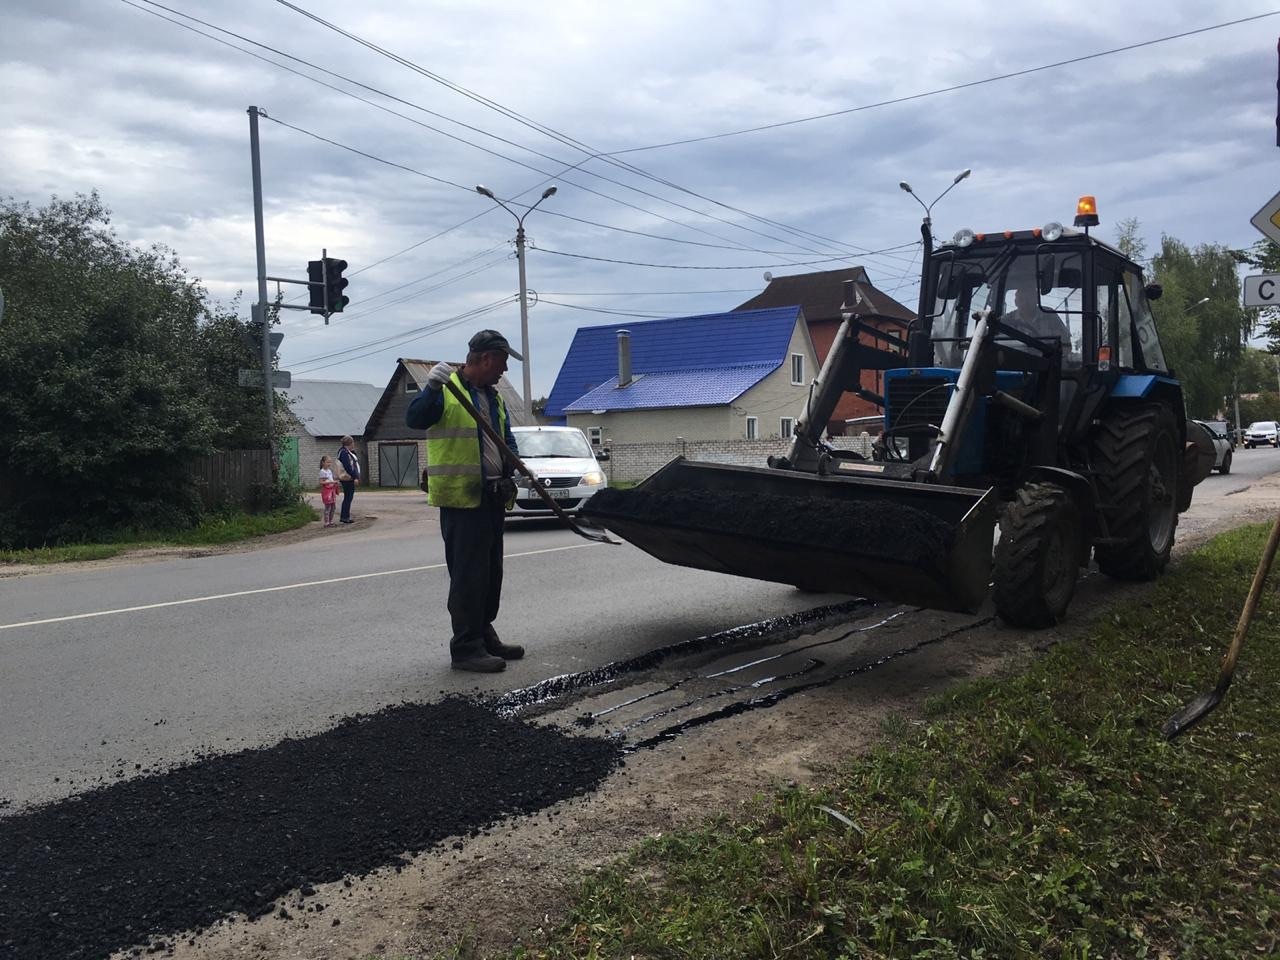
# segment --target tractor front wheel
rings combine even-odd
[[[1078,564],[1082,553],[1080,517],[1077,508],[1065,490],[1053,484],[1030,483],[1017,490],[1000,520],[1000,537],[994,552],[994,598],[998,616],[1011,626],[1029,628],[1048,627],[1061,621],[1073,596],[1078,576]]]
[[[1118,542],[1096,547],[1094,555],[1102,572],[1116,579],[1139,581],[1155,579],[1168,563],[1178,519],[1177,498],[1179,441],[1172,412],[1160,405],[1117,410],[1102,420],[1094,447],[1096,476],[1101,508],[1105,515],[1110,536]]]

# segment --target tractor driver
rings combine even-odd
[[[1047,339],[1056,338],[1061,341],[1064,356],[1070,354],[1072,344],[1069,329],[1057,312],[1039,305],[1038,293],[1033,280],[1015,288],[1014,295],[1015,310],[1002,317],[1004,322],[1037,339]]]

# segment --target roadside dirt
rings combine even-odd
[[[487,834],[467,839],[459,847],[449,841],[397,868],[379,870],[356,880],[316,887],[316,896],[328,905],[322,917],[306,913],[299,897],[286,898],[289,920],[276,914],[251,922],[233,918],[175,944],[171,953],[184,960],[228,960],[247,957],[316,958],[425,958],[438,956],[484,957],[519,944],[535,947],[564,917],[574,884],[642,839],[719,816],[738,817],[752,798],[786,784],[817,785],[831,778],[844,758],[866,750],[892,715],[917,722],[924,700],[957,680],[1010,672],[1041,650],[1082,630],[1101,607],[1119,602],[1143,604],[1147,587],[1119,585],[1095,573],[1082,579],[1069,622],[1057,628],[1028,634],[1006,629],[985,614],[970,616],[917,612],[895,619],[878,649],[901,652],[879,668],[788,699],[769,709],[754,710],[696,728],[654,748],[637,751],[594,794],[563,802],[534,815],[513,818]],[[1272,519],[1280,502],[1280,477],[1271,477],[1197,508],[1181,519],[1178,555],[1233,526]],[[879,606],[842,624],[823,623],[815,637],[891,618],[894,611]],[[569,726],[583,713],[582,697],[536,720]]]

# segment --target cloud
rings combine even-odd
[[[553,178],[561,190],[529,217],[529,284],[538,291],[630,293],[621,297],[561,297],[580,306],[676,314],[731,308],[747,294],[665,295],[671,291],[760,289],[764,264],[778,274],[819,268],[781,266],[859,247],[872,250],[917,239],[920,209],[896,187],[906,178],[928,202],[965,166],[975,172],[935,209],[936,231],[1029,226],[1069,217],[1078,194],[1098,194],[1106,231],[1122,217],[1136,216],[1150,241],[1167,231],[1189,242],[1252,243],[1247,217],[1274,191],[1275,21],[1266,20],[977,87],[760,133],[587,161],[589,150],[614,150],[774,123],[941,88],[1262,11],[1255,3],[1131,5],[1120,19],[1103,3],[1042,3],[1013,14],[1002,4],[853,6],[831,0],[795,6],[760,0],[736,5],[453,2],[413,10],[382,0],[352,7],[314,0],[309,9],[443,77],[526,116],[535,129],[272,3],[229,0],[212,7],[173,0],[172,6],[407,100],[408,106],[326,76],[322,79],[504,156],[459,143],[120,3],[16,0],[0,41],[0,86],[21,92],[2,103],[9,192],[35,203],[97,188],[127,239],[168,244],[220,299],[256,290],[246,108],[253,103],[294,126],[459,185],[455,188],[357,155],[269,121],[260,122],[269,274],[300,277],[322,247],[350,262],[349,313],[328,327],[306,312],[286,315],[283,366],[418,328],[516,293],[515,263],[495,259],[511,249],[515,219],[469,189],[476,182],[526,204]],[[547,392],[575,328],[613,318],[541,302],[530,313],[535,391]],[[918,260],[909,250],[861,258],[874,278],[911,302]],[[323,376],[384,383],[398,351],[325,368]],[[465,321],[403,348],[408,353],[459,356],[474,323]],[[552,250],[640,262],[750,270],[668,270],[554,256]],[[745,248],[734,251],[663,241],[574,222],[556,214],[688,241]],[[518,335],[519,309],[508,305],[481,321]],[[370,265],[443,230],[445,235],[380,265]],[[470,257],[500,245],[486,270]]]

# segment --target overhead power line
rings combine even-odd
[[[535,172],[546,178],[540,185],[561,178],[585,192],[692,231],[729,242],[729,238],[633,204],[564,177],[568,172],[582,168],[592,157],[571,163],[440,113],[277,48],[169,7],[155,0],[139,0],[143,3],[303,65],[311,69],[496,141],[545,159],[562,167],[558,172],[552,173],[391,109],[310,75],[150,9],[130,0],[120,0],[125,4],[297,76],[452,140]],[[583,168],[582,173],[687,211],[701,217],[708,218],[742,229],[740,225],[718,218],[624,182]],[[754,249],[743,245],[742,249]]]
[[[1280,9],[1117,47],[1105,50],[954,85],[810,116],[714,134],[612,151],[609,156],[616,156],[757,133],[880,108],[904,103],[1055,69],[1109,56],[1255,21],[1280,14]]]
[[[739,288],[735,289],[701,290],[669,291],[616,291],[574,292],[550,291],[542,296],[552,296],[571,297],[580,296],[585,297],[608,296],[659,296],[719,294],[753,293],[758,292],[758,288]]]
[[[433,181],[460,188],[470,193],[472,189],[425,172],[404,164],[386,159],[324,136],[315,132],[269,115],[260,109],[259,115],[275,123],[322,142],[363,157]],[[859,259],[866,257],[890,255],[894,251],[914,245],[917,241],[879,250],[867,251],[862,254],[849,254],[806,261],[788,261],[757,266],[731,267],[704,267],[700,269],[753,269],[778,268]],[[615,228],[589,221],[578,221],[609,229],[617,229],[629,233],[635,232],[622,228]],[[778,255],[777,251],[741,250],[737,252],[753,252]],[[547,249],[547,252],[568,256],[577,256]],[[584,255],[584,259],[604,260],[608,258],[588,257]],[[625,263],[630,261],[613,260],[608,262]],[[657,264],[636,264],[648,266],[662,266]],[[553,216],[555,211],[546,211]],[[659,237],[655,239],[674,239]]]
[[[290,363],[294,367],[311,367],[310,372],[352,360],[359,359],[399,347],[460,323],[516,302],[517,297],[509,296],[482,306],[457,314],[449,318],[356,346]],[[314,366],[318,361],[334,360],[321,366]],[[379,349],[368,350],[371,346]]]
[[[651,263],[609,258],[537,247],[540,252],[548,254],[592,261],[656,268],[691,270],[718,270],[775,269],[794,266],[807,266],[837,262],[846,262],[861,259],[861,256],[854,255],[826,258],[796,263],[774,264],[758,264],[739,266],[719,266]],[[882,253],[904,249],[920,242],[914,240],[912,243],[902,244],[869,253]]]
[[[323,18],[288,0],[276,0],[282,5],[322,26],[427,78],[528,128],[587,155],[586,160],[599,159],[644,178],[759,222],[780,228],[800,236],[809,236],[826,243],[854,249],[865,255],[866,251],[855,245],[833,240],[759,216],[748,211],[720,202],[650,173],[625,161],[621,161],[562,132],[536,121],[492,99],[468,89],[404,57],[359,36]],[[789,242],[812,254],[822,252],[716,216],[705,211],[698,211],[664,198],[667,202],[700,215],[779,242]]]

